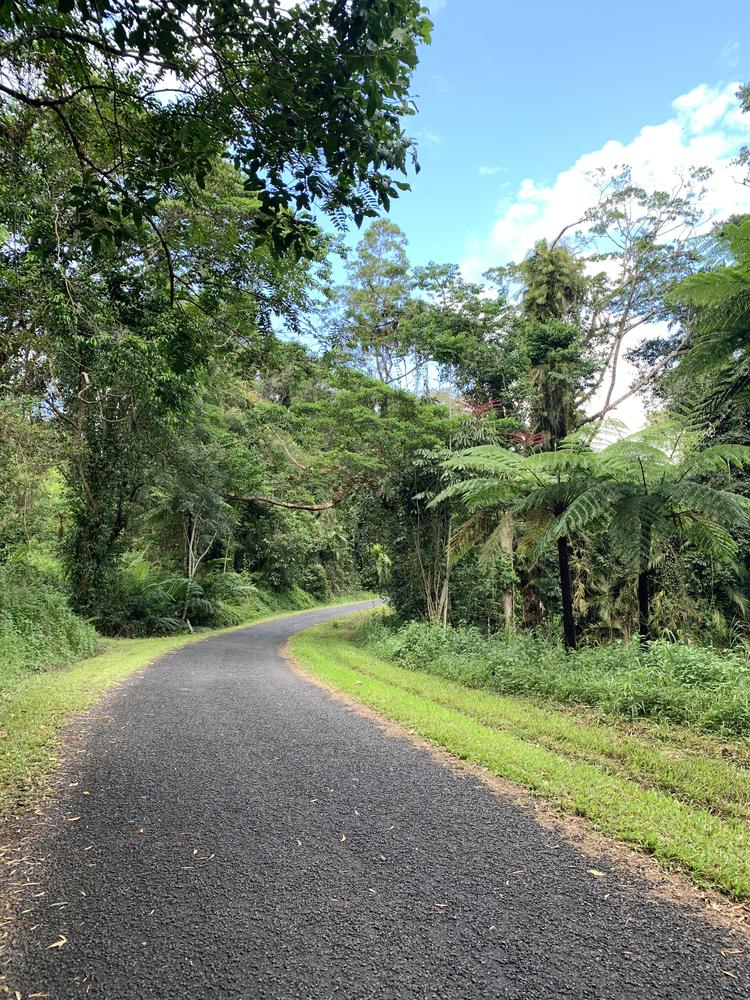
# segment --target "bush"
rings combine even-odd
[[[532,634],[489,638],[474,628],[443,628],[414,621],[396,627],[385,620],[373,619],[363,626],[363,640],[374,652],[406,668],[432,673],[474,687],[491,689],[499,693],[530,695],[565,703],[585,704],[610,715],[652,719],[688,725],[728,735],[750,735],[750,665],[741,655],[659,640],[642,652],[636,641],[616,643],[566,654],[562,647]]]
[[[27,565],[12,563],[0,566],[0,676],[6,678],[11,674],[25,670],[37,670],[58,665],[74,658],[94,654],[99,644],[99,638],[94,628],[74,614],[57,582]]]
[[[301,610],[315,605],[315,598],[297,586],[275,591],[261,585],[254,574],[227,572],[213,564],[202,569],[189,584],[184,576],[166,576],[140,555],[135,555],[125,564],[120,581],[122,600],[118,618],[111,623],[112,634],[133,637],[176,634],[190,628],[205,629],[237,626],[264,616],[288,610]]]

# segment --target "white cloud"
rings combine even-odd
[[[443,136],[424,128],[416,131],[415,137],[418,141],[418,143],[431,146],[441,146],[445,144],[445,140]]]
[[[502,166],[494,166],[480,165],[478,168],[478,172],[480,176],[494,176],[505,172],[510,168]]]
[[[740,43],[736,40],[729,40],[722,48],[719,52],[717,58],[717,64],[723,69],[733,70],[737,68],[740,62]]]
[[[740,184],[737,170],[732,168],[731,161],[743,144],[750,144],[750,115],[741,114],[736,97],[737,83],[723,87],[713,87],[703,84],[673,101],[673,116],[660,124],[644,126],[630,142],[610,140],[597,150],[583,154],[572,166],[558,174],[550,184],[529,178],[522,180],[513,198],[505,200],[489,233],[472,237],[462,268],[467,277],[476,280],[490,267],[520,259],[542,238],[553,239],[563,227],[577,220],[598,199],[588,173],[601,167],[610,174],[623,163],[631,166],[635,181],[648,188],[671,190],[691,166],[709,166],[715,171],[708,182],[704,205],[712,218],[723,218],[735,212],[750,212],[750,188]],[[643,423],[642,403],[634,399],[615,414],[633,427]],[[617,384],[625,388],[634,375],[624,371]]]
[[[737,172],[729,165],[740,146],[750,142],[750,116],[741,114],[736,99],[737,83],[720,89],[702,85],[673,101],[674,116],[661,124],[644,126],[635,138],[628,143],[611,140],[598,150],[584,154],[569,168],[563,171],[548,185],[528,177],[520,182],[514,199],[506,203],[488,235],[472,237],[463,269],[475,279],[485,268],[522,257],[541,238],[553,239],[562,227],[577,220],[597,199],[593,184],[587,175],[598,167],[610,172],[623,163],[631,166],[635,180],[647,187],[671,189],[691,166],[710,166],[715,173],[708,183],[705,204],[708,211],[719,217],[738,211],[750,211],[750,190],[738,183]]]

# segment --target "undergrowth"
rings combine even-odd
[[[706,731],[741,737],[750,736],[750,664],[744,655],[658,640],[642,651],[637,642],[619,642],[568,653],[560,646],[535,636],[488,637],[472,627],[440,627],[414,622],[399,625],[386,618],[376,618],[363,624],[361,641],[379,655],[406,668],[428,672],[476,688],[482,688],[504,694],[523,694],[567,704],[584,704],[606,715],[635,719],[644,718],[690,726]]]

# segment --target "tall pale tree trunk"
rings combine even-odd
[[[500,526],[500,545],[507,564],[512,572],[514,561],[513,544],[514,540],[513,517],[511,511],[505,511]],[[509,635],[514,630],[515,622],[515,593],[512,585],[502,593],[501,602],[506,631]]]
[[[560,581],[563,617],[563,631],[564,643],[567,650],[575,650],[577,646],[577,640],[573,610],[571,573],[570,566],[569,542],[566,536],[561,536],[557,541]]]
[[[637,587],[639,626],[639,632],[641,645],[644,649],[652,638],[650,619],[650,608],[651,594],[649,565],[652,537],[652,526],[646,522],[642,525],[641,550],[641,563]]]
[[[652,637],[650,622],[650,581],[648,569],[640,571],[638,578],[638,589],[639,631],[641,646],[644,647],[651,641]]]

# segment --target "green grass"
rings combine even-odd
[[[84,710],[94,704],[108,688],[165,653],[190,643],[243,628],[251,624],[296,614],[299,609],[258,617],[235,627],[215,631],[158,638],[103,640],[104,652],[69,665],[37,672],[19,673],[15,670],[4,672],[0,663],[0,820],[31,809],[48,789],[50,776],[56,767],[60,730],[72,713]],[[347,598],[339,603],[347,603],[358,598]]]
[[[709,737],[678,729],[641,723],[637,730],[546,705],[540,706],[527,698],[478,691],[449,680],[397,666],[358,644],[360,624],[348,620],[315,627],[295,637],[290,646],[296,658],[318,678],[462,759],[476,763],[554,802],[563,811],[584,817],[604,833],[651,852],[664,864],[682,869],[701,885],[712,885],[737,898],[750,899],[750,776],[742,764],[748,761],[748,745],[739,743],[730,748],[738,762],[718,756],[724,745]]]

